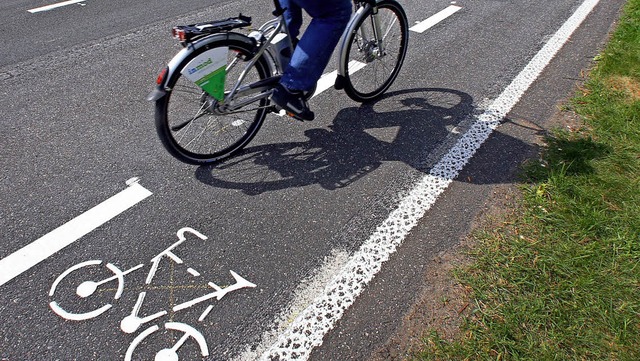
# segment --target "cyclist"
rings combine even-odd
[[[291,116],[300,120],[314,120],[314,115],[303,96],[304,91],[310,90],[317,82],[329,61],[333,51],[349,21],[352,10],[351,0],[278,0],[285,10],[284,17],[295,45],[295,49],[280,82],[276,87],[272,96],[272,101],[287,112]],[[302,22],[302,9],[311,16],[312,20],[300,40],[295,44]]]

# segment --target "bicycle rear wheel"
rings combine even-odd
[[[358,102],[365,102],[377,99],[388,89],[396,78],[402,66],[406,54],[408,38],[408,24],[406,15],[403,9],[395,0],[383,0],[376,5],[379,28],[375,29],[374,12],[371,7],[357,22],[346,41],[346,56],[342,58],[344,72],[344,85],[345,91],[349,97]]]
[[[264,97],[233,112],[224,111],[224,102],[217,100],[184,76],[182,72],[190,61],[206,51],[217,48],[226,49],[227,63],[224,90],[227,95],[236,83],[242,71],[253,56],[253,45],[249,40],[223,39],[202,47],[189,56],[179,65],[174,73],[174,79],[169,80],[167,87],[170,91],[156,102],[156,129],[164,147],[176,158],[186,163],[200,165],[216,163],[245,147],[257,133],[268,111],[269,97]],[[253,84],[270,76],[270,67],[262,56],[248,71],[241,85]],[[233,99],[234,104],[243,100],[240,96]]]

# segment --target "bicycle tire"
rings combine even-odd
[[[196,50],[180,63],[173,74],[173,79],[169,79],[167,85],[167,94],[156,101],[155,123],[158,135],[165,149],[177,159],[188,164],[203,165],[216,163],[244,148],[255,136],[262,124],[268,112],[269,99],[267,97],[248,105],[238,113],[224,114],[215,110],[216,100],[195,84],[182,75],[182,71],[192,59],[206,51],[217,48],[227,48],[228,64],[225,83],[225,92],[229,92],[236,82],[245,65],[254,55],[255,45],[248,39],[235,37],[216,40]],[[247,84],[265,79],[270,76],[270,66],[262,55],[249,70],[242,84]],[[228,66],[236,59],[235,66]]]
[[[373,37],[373,7],[359,18],[346,40],[346,55],[343,59],[344,79],[344,88],[347,95],[352,99],[359,102],[366,102],[375,100],[381,97],[392,84],[400,71],[406,55],[408,39],[408,21],[405,13],[400,4],[393,0],[384,0],[376,4],[382,32],[385,49],[383,54],[377,54],[377,46]]]

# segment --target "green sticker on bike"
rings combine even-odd
[[[199,55],[188,63],[181,72],[186,78],[193,82],[214,98],[220,101],[224,99],[224,89],[225,83],[228,48],[223,47],[209,50]]]

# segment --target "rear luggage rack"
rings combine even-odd
[[[172,29],[172,36],[184,44],[200,37],[212,34],[229,31],[236,28],[246,27],[251,25],[251,17],[240,15],[238,17],[234,17],[223,20],[219,20],[211,22],[201,23],[181,26],[177,26]]]

